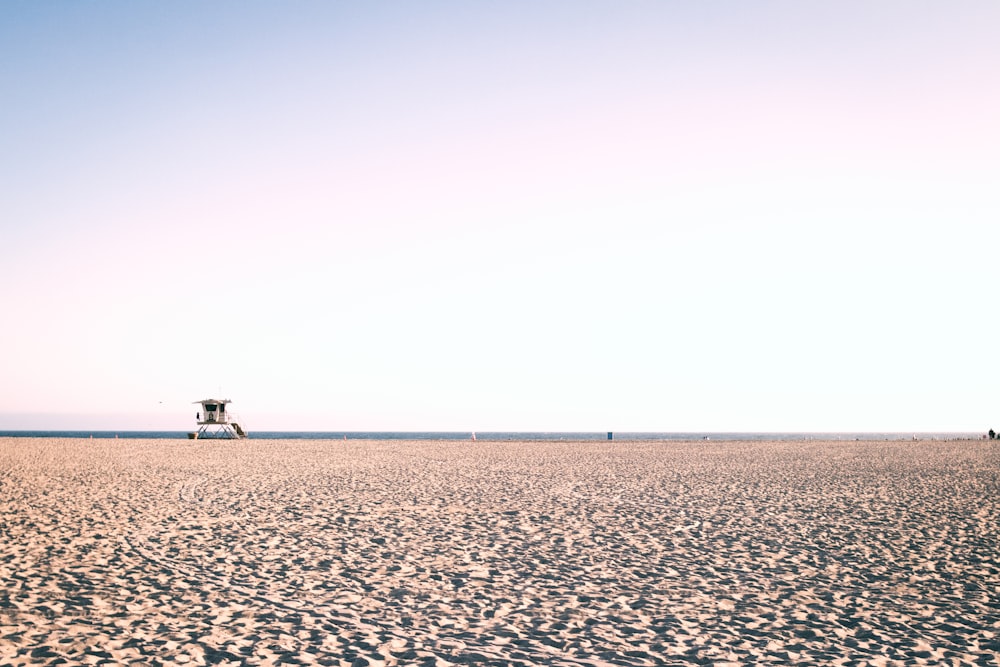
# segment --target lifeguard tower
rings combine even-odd
[[[232,402],[228,399],[204,399],[193,403],[202,407],[196,415],[198,431],[189,433],[188,438],[193,439],[205,438],[214,439],[239,439],[249,437],[243,428],[235,421],[236,417],[227,411],[227,405]]]

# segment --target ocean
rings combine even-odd
[[[707,440],[730,441],[814,441],[895,440],[936,440],[981,439],[982,433],[854,432],[832,433],[786,432],[613,432],[613,439],[624,441],[702,441]],[[472,439],[472,432],[444,431],[438,432],[322,431],[258,431],[249,433],[249,439],[312,440],[441,440],[459,441]],[[176,439],[187,439],[187,431],[40,430],[0,430],[0,437],[95,438]],[[593,441],[608,440],[608,432],[475,432],[476,441]]]

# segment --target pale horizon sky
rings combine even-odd
[[[628,431],[983,431],[1000,427],[997,279],[1000,242],[1000,2],[295,2],[98,2],[3,2],[0,9],[0,429],[191,429],[198,398],[227,397],[250,430]]]

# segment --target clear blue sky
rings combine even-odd
[[[0,428],[191,428],[197,399],[223,394],[252,429],[517,430],[980,430],[1000,426],[1000,279],[1000,2],[719,2],[2,2],[0,17]]]

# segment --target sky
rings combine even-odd
[[[991,1],[687,2],[70,2],[0,2],[0,429],[194,429],[195,400],[227,397],[249,430],[638,431],[983,431],[1000,425],[1000,186],[1000,3]]]

